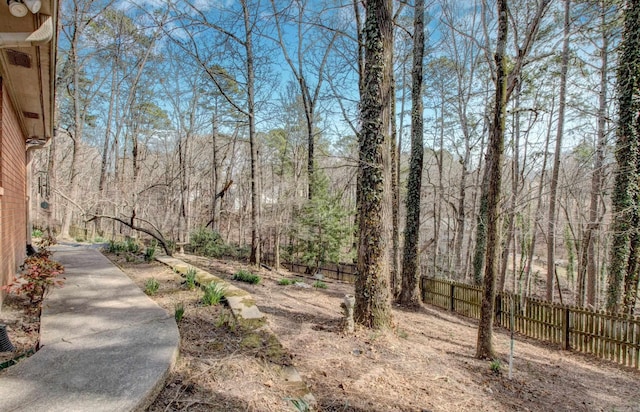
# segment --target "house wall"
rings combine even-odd
[[[0,285],[6,285],[14,276],[25,258],[26,236],[26,151],[25,140],[20,129],[17,116],[0,77],[0,218]],[[0,311],[4,295],[0,294]]]

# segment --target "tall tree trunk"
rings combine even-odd
[[[250,11],[246,0],[241,0],[242,5],[246,38],[244,43],[246,52],[247,88],[247,106],[249,125],[250,158],[251,178],[251,247],[250,262],[259,267],[261,262],[260,237],[261,224],[260,219],[260,198],[258,176],[258,146],[256,141],[255,118],[255,77],[254,68],[252,35],[253,31],[250,19]]]
[[[599,101],[597,128],[597,138],[595,156],[592,174],[589,213],[589,219],[586,232],[583,237],[581,273],[578,277],[578,305],[583,306],[585,301],[585,280],[586,282],[586,304],[592,307],[596,307],[596,293],[597,265],[595,243],[600,224],[599,202],[600,202],[604,172],[603,168],[606,143],[606,124],[608,89],[608,78],[607,74],[609,69],[608,59],[609,55],[609,34],[606,28],[606,6],[602,6],[601,19],[602,40],[601,57]]]
[[[628,1],[624,13],[624,26],[620,48],[617,75],[618,114],[617,138],[615,151],[617,166],[612,201],[613,215],[611,248],[607,284],[606,309],[612,311],[618,311],[621,298],[623,282],[625,289],[624,303],[627,313],[635,302],[635,296],[631,296],[637,291],[637,273],[629,273],[629,264],[635,258],[632,254],[631,240],[637,231],[638,199],[638,156],[640,132],[640,101],[637,97],[640,93],[640,21],[640,1]]]
[[[434,206],[434,234],[433,254],[432,258],[433,262],[433,273],[435,277],[441,270],[439,264],[441,230],[442,214],[442,209],[444,201],[443,169],[444,165],[444,134],[445,124],[444,120],[445,112],[445,102],[443,96],[440,109],[440,126],[438,144],[438,150],[436,156],[436,160],[438,171],[438,181]]]
[[[57,208],[57,204],[52,197],[55,192],[56,178],[56,152],[57,130],[54,130],[54,136],[50,140],[47,164],[47,178],[48,180],[47,189],[45,193],[45,197],[50,206],[46,209],[47,233],[48,236],[53,237],[55,229],[55,212]],[[56,108],[56,119],[58,116],[58,112]]]
[[[422,94],[424,43],[424,0],[416,0],[414,15],[414,35],[412,81],[411,146],[410,167],[407,188],[405,236],[402,272],[402,289],[398,300],[400,304],[407,306],[419,306],[420,302],[419,283],[419,258],[418,254],[419,244],[421,187],[424,149],[423,144],[423,109]]]
[[[631,110],[632,114],[631,125],[631,131],[636,142],[640,141],[640,28],[640,2],[634,1],[627,6],[625,21],[625,29],[627,36],[628,48],[634,48],[634,58],[629,60],[630,66],[630,75],[633,79],[633,96]],[[638,295],[640,256],[640,188],[637,187],[633,194],[635,206],[633,210],[634,215],[632,222],[633,228],[630,239],[630,254],[624,281],[623,312],[633,316]],[[636,167],[634,175],[637,185],[640,174],[640,153],[638,153],[636,160]],[[640,152],[640,143],[636,146]],[[622,102],[619,107],[622,111]],[[619,118],[622,119],[622,113]]]
[[[524,292],[520,292],[523,296],[528,294],[528,286],[533,264],[533,262],[537,240],[538,228],[542,219],[542,196],[547,170],[547,166],[550,140],[552,131],[552,122],[549,120],[546,136],[543,154],[543,158],[538,188],[536,198],[536,206],[533,217],[533,221],[531,227],[531,235],[530,246],[528,251],[527,260],[524,270]],[[554,113],[555,107],[555,99],[552,99],[550,111],[551,115]]]
[[[501,167],[504,148],[504,136],[507,95],[506,91],[507,87],[506,58],[505,53],[508,28],[508,13],[507,0],[498,0],[498,35],[495,55],[496,75],[496,85],[495,104],[487,154],[488,185],[485,199],[487,221],[485,269],[484,274],[484,289],[482,299],[480,320],[478,328],[478,334],[476,356],[481,359],[494,358],[495,354],[492,343],[495,291],[495,277],[498,242],[498,211],[502,174]]]
[[[498,291],[503,293],[506,281],[506,275],[512,243],[514,246],[514,251],[513,255],[515,260],[515,219],[519,187],[518,181],[520,173],[519,156],[520,158],[520,103],[521,81],[518,80],[515,92],[515,101],[513,117],[513,151],[512,167],[510,204],[508,209],[505,227],[507,228],[506,236],[504,243],[499,274]]]
[[[119,55],[116,53],[112,67],[109,103],[106,122],[100,172],[98,190],[102,201],[105,196],[105,188],[107,177],[107,171],[109,160],[109,151],[111,140],[111,129],[113,122],[113,116],[117,86],[117,73],[116,68],[118,65],[118,59]],[[101,237],[103,235],[102,224],[102,220],[98,218],[95,220],[96,230]],[[103,214],[103,206],[99,204],[96,208],[96,215],[100,215]]]
[[[354,313],[355,321],[367,327],[376,328],[386,328],[391,325],[392,319],[389,295],[389,258],[390,184],[390,158],[389,154],[390,122],[389,100],[391,96],[390,73],[392,69],[392,51],[393,33],[391,0],[369,0],[366,6],[366,21],[364,27],[365,48],[364,87],[361,105],[362,128],[359,139],[359,167],[360,195],[358,201],[359,223],[358,250],[358,276],[355,286],[356,303]]]
[[[390,100],[391,122],[391,157],[392,201],[392,262],[390,278],[391,278],[391,294],[393,299],[397,298],[400,288],[400,214],[400,188],[399,184],[400,180],[400,150],[397,139],[395,100],[395,78],[392,76],[391,85],[391,94],[394,98]]]
[[[219,218],[220,210],[217,206],[217,196],[219,184],[219,176],[217,144],[217,124],[216,126],[217,109],[214,109],[214,112],[212,116],[212,144],[211,187],[211,216],[212,224],[211,226],[213,231],[220,233],[220,227]],[[222,206],[222,199],[219,200]]]
[[[73,76],[73,90],[72,94],[73,104],[73,132],[69,131],[73,143],[69,179],[69,190],[68,194],[70,201],[67,201],[60,237],[63,239],[71,239],[70,230],[72,221],[74,206],[71,201],[75,201],[77,199],[78,185],[77,180],[78,172],[78,157],[80,149],[83,132],[84,119],[82,113],[80,98],[80,64],[77,53],[78,49],[79,33],[77,27],[71,40],[70,53],[70,57]]]
[[[555,272],[555,244],[557,188],[558,184],[562,143],[564,128],[566,101],[567,76],[569,53],[570,17],[570,0],[565,0],[564,15],[564,31],[562,55],[560,78],[559,105],[556,140],[550,187],[549,199],[548,222],[547,247],[547,265],[546,288],[546,300],[550,302],[553,300],[554,274]]]

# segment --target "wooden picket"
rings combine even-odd
[[[530,298],[508,293],[503,293],[496,296],[495,309],[495,324],[510,329],[512,307],[514,311],[514,331],[522,335],[561,346],[562,348],[588,354],[626,366],[640,369],[640,317],[635,317],[551,303],[538,299]],[[482,288],[441,279],[423,277],[421,281],[423,302],[475,319],[479,319],[482,296]]]
[[[509,293],[501,293],[496,296],[495,309],[495,324],[510,329],[512,307],[514,311],[513,329],[517,333],[538,340],[556,344],[565,349],[588,354],[626,366],[640,369],[640,318],[551,303],[542,300]],[[483,291],[481,287],[440,279],[421,277],[422,302],[475,319],[479,319]],[[353,283],[357,276],[356,265],[342,264],[328,264],[320,267],[320,272],[326,277]],[[308,266],[298,263],[283,262],[282,265],[293,272],[309,273]],[[272,261],[272,256],[266,255],[266,261]]]

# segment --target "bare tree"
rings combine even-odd
[[[546,300],[550,302],[553,300],[553,291],[555,267],[555,243],[556,221],[556,209],[558,180],[560,165],[561,151],[565,117],[567,86],[567,74],[569,54],[570,20],[570,0],[565,0],[564,5],[564,31],[560,80],[559,102],[556,140],[552,170],[549,197],[548,224],[547,243],[547,266],[546,289]]]
[[[402,286],[398,302],[406,306],[419,306],[420,300],[418,276],[419,277],[418,253],[420,222],[421,185],[424,149],[423,144],[423,125],[422,80],[423,76],[424,36],[424,0],[416,0],[414,8],[413,58],[412,77],[411,150],[409,177],[407,185],[405,238],[402,271]]]
[[[495,274],[497,267],[496,261],[498,242],[498,207],[502,177],[501,172],[501,165],[504,148],[504,134],[507,97],[506,89],[507,85],[506,58],[505,54],[508,28],[508,9],[507,0],[498,0],[498,36],[495,54],[496,80],[496,91],[486,163],[488,180],[486,200],[487,240],[487,250],[484,277],[484,289],[481,307],[481,315],[478,330],[476,357],[483,359],[495,357],[492,340],[495,292]]]

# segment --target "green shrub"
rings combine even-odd
[[[201,302],[205,305],[215,305],[219,303],[223,299],[225,292],[224,286],[212,281],[207,285],[203,287],[204,295]]]
[[[110,240],[108,245],[107,250],[110,253],[118,254],[125,251],[127,247],[126,243],[122,242],[118,242],[113,240]]]
[[[176,323],[180,323],[184,315],[185,310],[184,308],[184,304],[182,302],[175,304],[174,311],[174,317],[176,321]]]
[[[218,232],[204,227],[201,227],[190,233],[190,242],[188,246],[193,253],[203,256],[218,258],[225,256],[228,256],[237,259],[243,259],[248,258],[250,251],[248,245],[240,246],[232,244],[226,244]]]
[[[257,284],[260,282],[261,278],[257,275],[251,273],[251,272],[245,270],[241,270],[239,271],[233,275],[232,279],[252,284]]]
[[[159,282],[154,278],[149,278],[145,283],[145,288],[144,292],[148,295],[151,296],[155,295],[158,291],[160,286]]]
[[[134,254],[139,253],[140,249],[140,244],[134,239],[130,237],[126,237],[126,251]]]
[[[43,234],[43,232],[39,229],[33,229],[32,232],[32,237],[39,238],[41,238]]]
[[[156,246],[153,242],[151,245],[146,248],[144,256],[144,260],[147,262],[149,262],[153,260],[156,252]]]
[[[325,282],[318,280],[314,282],[312,286],[315,288],[322,289],[327,289],[328,286],[327,285]]]
[[[490,368],[493,373],[496,374],[500,374],[501,372],[502,365],[499,359],[493,359],[490,364]]]
[[[189,267],[186,273],[185,278],[186,278],[185,283],[187,289],[192,290],[196,287],[196,276],[197,272],[195,268],[191,267]]]
[[[282,278],[277,281],[278,285],[287,286],[285,285],[290,285],[294,283],[296,283],[292,280],[287,278]]]
[[[225,245],[219,233],[204,227],[201,227],[190,234],[190,242],[189,244],[194,253],[205,256],[216,257],[221,257],[223,254]]]

